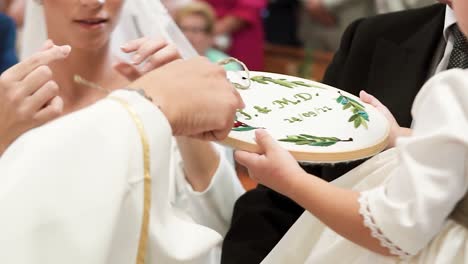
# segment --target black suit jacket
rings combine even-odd
[[[438,46],[443,36],[443,29],[445,14],[445,5],[437,4],[429,7],[372,17],[359,20],[351,24],[343,36],[341,45],[326,73],[324,82],[357,95],[363,89],[379,98],[390,110],[402,126],[410,126],[412,120],[410,112],[412,103],[417,93],[429,76],[430,69]],[[222,264],[240,263],[245,264],[259,264],[303,212],[302,208],[289,199],[263,186],[260,186],[241,197],[235,205],[231,228],[226,236],[223,246]],[[356,163],[329,167],[306,169],[328,180],[333,180],[354,167]]]

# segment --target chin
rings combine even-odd
[[[100,50],[103,48],[107,47],[110,41],[110,37],[103,37],[99,38],[86,38],[74,39],[76,40],[70,42],[70,46],[75,49],[85,50],[94,51]]]

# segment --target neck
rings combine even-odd
[[[80,49],[74,48],[66,60],[55,62],[51,67],[54,73],[54,78],[60,88],[60,95],[64,101],[65,113],[79,109],[88,105],[103,97],[107,94],[102,91],[94,89],[76,83],[72,80],[76,74],[90,82],[95,83],[107,88],[112,89],[115,85],[116,80],[114,71],[112,67],[113,60],[109,45],[107,45],[102,48],[93,50],[91,49]]]

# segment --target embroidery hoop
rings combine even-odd
[[[336,112],[332,117],[340,121],[344,124],[335,126],[328,119],[320,118],[314,122],[297,118],[290,121],[297,121],[297,133],[292,133],[293,129],[283,129],[290,125],[279,118],[273,118],[259,121],[247,120],[246,116],[237,114],[237,121],[227,139],[221,142],[235,149],[258,153],[260,150],[254,139],[254,130],[258,128],[266,128],[275,139],[280,140],[280,144],[286,149],[299,161],[310,163],[334,163],[347,162],[367,158],[379,153],[387,147],[390,127],[386,118],[377,109],[360,101],[360,99],[344,91],[313,81],[291,76],[264,72],[250,72],[245,65],[240,63],[246,71],[228,72],[228,77],[239,91],[246,104],[246,109],[251,112],[253,105],[264,106],[271,102],[272,98],[271,93],[276,93],[279,99],[301,93],[307,94],[311,92],[310,88],[322,89],[321,92],[313,91],[317,96],[321,93],[324,98],[328,96],[328,100],[320,99],[318,101],[322,100],[323,105],[330,104],[330,112]],[[331,126],[328,130],[321,128],[317,134],[309,131],[314,131],[317,127]],[[243,85],[239,88],[239,82],[248,78],[248,85]],[[288,105],[292,112],[306,113]],[[277,130],[289,131],[279,138]],[[253,111],[258,118],[263,114]],[[317,115],[321,114],[309,111],[310,115]],[[245,131],[235,131],[237,124],[240,129]],[[354,131],[348,135],[343,130]],[[276,128],[272,130],[268,129],[272,124]],[[321,109],[317,110],[327,112],[327,108]],[[278,88],[282,88],[284,92],[278,92]],[[337,102],[338,98],[342,98],[342,102]],[[288,111],[281,111],[283,116]],[[270,89],[259,92],[263,88]],[[369,139],[365,140],[367,132]],[[299,127],[306,127],[305,131]],[[240,62],[235,59],[230,61]],[[317,107],[317,103],[311,106]],[[344,146],[341,150],[339,145]],[[295,102],[289,101],[291,105]],[[351,101],[351,106],[347,105]]]

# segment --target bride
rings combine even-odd
[[[27,58],[36,50],[40,49],[40,43],[48,37],[44,50],[56,49],[55,44],[62,45],[60,60],[54,60],[42,68],[44,85],[59,87],[58,97],[63,103],[63,117],[54,122],[26,133],[8,148],[0,160],[0,172],[5,183],[0,189],[2,212],[9,217],[1,218],[2,233],[0,259],[10,263],[130,263],[138,256],[147,263],[218,263],[220,254],[219,244],[229,225],[234,202],[243,191],[232,168],[220,150],[212,144],[182,137],[166,142],[167,133],[154,126],[159,121],[162,128],[167,126],[154,110],[141,103],[141,99],[127,91],[115,91],[148,72],[177,58],[195,56],[194,52],[175,26],[162,5],[155,0],[43,0],[28,3],[22,56]],[[97,110],[114,107],[113,102],[122,105],[133,118],[140,132],[154,131],[145,138],[141,135],[141,141],[149,145],[149,151],[142,150],[131,122],[122,123],[122,116],[108,119]],[[143,196],[151,201],[150,222],[145,224],[148,201],[142,201]],[[147,176],[143,177],[143,171],[152,177],[152,194],[147,191]],[[132,39],[143,36],[160,36],[167,41],[158,41],[153,38]],[[69,150],[64,157],[60,151],[66,143]],[[46,81],[49,69],[53,75],[52,80]],[[134,113],[141,115],[139,122]],[[139,249],[148,248],[147,254]],[[145,157],[151,157],[147,165]]]

